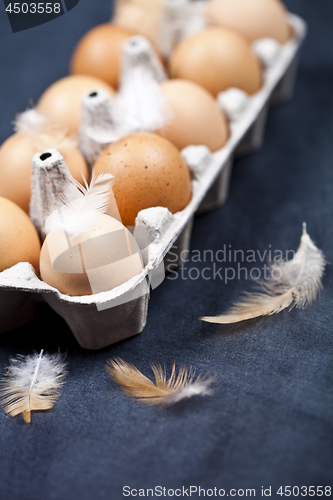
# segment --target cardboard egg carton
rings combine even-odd
[[[112,290],[88,296],[72,297],[65,295],[39,279],[29,263],[21,263],[0,273],[0,334],[33,321],[37,302],[44,301],[66,321],[80,345],[88,349],[99,349],[142,332],[146,323],[150,289],[156,287],[163,281],[165,269],[181,266],[189,246],[192,226],[195,214],[215,209],[226,201],[234,157],[249,153],[259,148],[263,140],[266,116],[270,106],[291,98],[301,43],[306,35],[306,25],[300,17],[289,14],[289,20],[294,32],[294,37],[282,46],[269,39],[256,41],[253,48],[262,61],[264,69],[264,84],[261,90],[251,97],[236,89],[231,89],[218,95],[218,103],[228,116],[230,127],[230,138],[222,149],[212,154],[205,146],[189,146],[181,152],[190,169],[192,178],[192,199],[183,211],[172,214],[164,207],[155,207],[143,210],[137,216],[134,235],[142,251],[145,266],[141,274]],[[69,174],[60,154],[53,149],[34,156],[32,182],[31,217],[43,239],[44,235],[45,216],[48,206],[61,190]],[[83,106],[83,127],[81,137],[82,150],[91,163],[102,149],[111,141],[107,133],[110,120],[107,108],[110,104],[101,91],[95,91],[85,98]],[[94,113],[95,107],[99,105],[99,113]],[[98,122],[93,121],[99,116]]]

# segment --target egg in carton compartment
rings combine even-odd
[[[263,86],[258,92],[251,96],[239,89],[232,88],[220,93],[217,98],[217,102],[228,118],[231,136],[222,149],[212,154],[200,146],[187,148],[182,153],[189,166],[202,162],[207,166],[211,162],[220,161],[220,168],[197,212],[202,213],[218,208],[226,201],[234,158],[252,153],[259,149],[263,142],[267,115],[270,107],[285,102],[292,97],[301,45],[306,35],[306,24],[300,17],[288,13],[288,20],[293,32],[293,37],[281,46],[277,41],[268,38],[257,40],[252,44],[252,49],[260,60],[263,68]],[[112,101],[105,91],[96,89],[85,96],[82,101],[82,109],[80,133],[80,149],[91,167],[106,146],[114,142],[113,115]],[[149,42],[143,36],[134,36],[125,43],[122,64],[122,75],[125,80],[128,69],[131,65],[138,64],[150,69],[157,81],[162,82],[166,76],[160,63],[153,51]]]
[[[0,273],[0,334],[32,321],[35,317],[36,303],[44,301],[65,320],[80,345],[87,349],[100,349],[124,339],[141,333],[146,323],[150,290],[163,282],[165,269],[181,266],[189,246],[194,214],[215,209],[226,201],[234,157],[256,150],[262,142],[266,115],[270,105],[289,99],[292,93],[297,62],[301,44],[306,34],[306,24],[297,16],[289,14],[289,21],[294,31],[294,37],[281,47],[272,40],[262,40],[255,42],[254,48],[264,65],[264,84],[261,90],[251,97],[236,89],[230,89],[218,95],[218,102],[229,118],[231,134],[229,140],[221,150],[212,153],[204,146],[189,146],[182,151],[182,155],[190,169],[192,178],[192,199],[183,211],[173,214],[163,207],[155,207],[143,210],[137,215],[134,235],[142,251],[145,266],[141,274],[112,290],[88,296],[73,297],[63,294],[38,278],[32,266],[27,263],[20,263]],[[44,215],[47,211],[47,206],[61,191],[68,172],[61,156],[56,150],[50,150],[34,156],[32,182],[31,217],[43,239]],[[103,91],[97,90],[88,94],[83,100],[83,117],[81,131],[81,147],[91,165],[95,156],[109,144],[108,131],[110,104]]]
[[[38,301],[44,300],[66,321],[78,342],[83,347],[89,349],[100,349],[116,342],[140,333],[146,324],[150,287],[155,288],[163,282],[166,265],[181,266],[183,254],[189,249],[190,236],[194,214],[205,195],[209,181],[206,174],[206,155],[201,155],[201,159],[192,170],[192,199],[183,211],[173,214],[166,207],[153,207],[139,212],[134,229],[134,235],[142,252],[145,266],[141,274],[134,277],[127,282],[111,290],[91,295],[74,297],[63,294],[37,277],[33,267],[28,263],[20,263],[0,273],[0,334],[31,321],[34,317],[35,306]],[[30,209],[30,216],[42,240],[45,238],[45,221],[54,202],[63,190],[63,186],[68,182],[70,174],[58,150],[50,149],[34,156],[32,164],[32,191]],[[177,261],[167,256],[168,252],[176,241]],[[209,169],[216,168],[215,162],[210,162]]]

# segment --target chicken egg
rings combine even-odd
[[[40,241],[37,232],[33,224],[25,212],[18,206],[10,200],[0,197],[0,272],[1,272],[21,262],[29,262],[34,268],[37,274],[39,271]]]
[[[158,132],[171,142],[180,150],[190,145],[205,145],[213,152],[223,147],[227,140],[229,135],[228,124],[225,116],[218,106],[216,101],[206,89],[193,82],[177,79],[164,81],[161,85],[161,90],[166,97],[169,103],[171,117],[166,123],[163,129]]]
[[[0,149],[0,196],[10,199],[20,207],[28,214],[31,194],[31,165],[34,154],[50,148],[57,148],[62,155],[72,175],[78,182],[83,183],[82,173],[88,180],[89,172],[83,156],[79,150],[71,140],[65,137],[56,135],[48,134],[37,136],[20,133],[16,133],[9,137],[2,145]]]
[[[278,0],[209,0],[206,12],[206,16],[209,21],[216,25],[233,29],[246,37],[251,41],[258,39],[267,37],[272,38],[283,44],[291,37],[291,29],[287,19],[287,12],[283,3]]]
[[[66,295],[75,296],[90,295],[110,290],[124,283],[143,271],[143,263],[141,253],[137,243],[132,235],[119,221],[105,214],[96,214],[96,221],[93,227],[86,232],[73,237],[63,231],[59,230],[49,233],[43,244],[40,256],[40,264],[41,276],[44,281]]]
[[[37,104],[37,110],[49,119],[63,127],[69,134],[78,135],[79,131],[81,111],[81,101],[83,96],[91,90],[101,89],[106,91],[112,99],[115,95],[115,91],[111,86],[101,79],[92,76],[80,75],[70,75],[59,80],[52,84],[41,96]]]
[[[262,72],[260,62],[252,52],[249,41],[243,36],[228,28],[213,27],[201,31],[185,39],[178,44],[171,55],[169,65],[169,71],[172,78],[178,78],[193,81],[205,88],[215,96],[220,92],[232,87],[238,88],[252,95],[262,87]]]
[[[135,33],[131,31],[117,26],[111,23],[106,23],[95,27],[86,33],[78,43],[74,51],[71,62],[71,73],[79,75],[89,75],[94,76],[108,83],[114,88],[118,88],[123,44],[128,38],[132,37]]]
[[[115,14],[113,20],[114,23],[125,28],[136,32],[136,33],[146,37],[152,41],[157,39],[160,22],[163,8],[164,0],[133,0],[131,1],[118,1],[115,6]]]
[[[168,208],[173,213],[183,210],[191,200],[191,183],[189,170],[178,150],[171,142],[157,135],[140,133],[127,136],[110,145],[102,152],[95,165],[95,172],[111,173],[115,178],[113,190],[123,224],[127,226],[134,226],[136,217],[139,211],[147,208],[159,206]]]

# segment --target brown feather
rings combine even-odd
[[[195,395],[204,395],[213,394],[209,386],[215,377],[199,376],[195,379],[193,370],[189,370],[185,367],[181,367],[176,376],[176,366],[174,362],[171,375],[167,381],[165,370],[158,364],[150,364],[155,377],[155,384],[138,370],[135,366],[118,358],[117,359],[109,360],[106,365],[106,370],[109,375],[120,387],[126,394],[132,397],[151,405],[171,405],[183,399],[191,397]]]

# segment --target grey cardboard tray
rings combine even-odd
[[[219,102],[229,117],[231,134],[227,144],[213,155],[205,146],[190,146],[181,152],[191,171],[192,177],[192,198],[189,205],[182,211],[172,215],[166,208],[157,207],[141,211],[138,215],[134,232],[143,253],[145,266],[141,274],[112,290],[94,295],[75,297],[64,295],[38,278],[30,264],[20,263],[0,273],[0,334],[33,321],[37,302],[45,301],[66,321],[78,342],[85,349],[99,349],[141,332],[146,324],[150,289],[159,285],[163,280],[165,267],[180,266],[190,243],[191,230],[195,214],[212,210],[222,205],[227,198],[234,157],[256,151],[263,141],[266,115],[270,107],[291,98],[300,48],[306,33],[306,26],[303,20],[297,16],[290,14],[289,21],[294,31],[294,37],[280,48],[273,58],[270,43],[264,40],[255,49],[265,63],[263,88],[253,96],[247,97],[232,89],[219,97]],[[38,196],[33,194],[31,215],[42,234],[42,222],[38,217]],[[55,160],[62,162],[55,150],[50,150],[49,166]],[[167,255],[171,247],[176,260]],[[35,174],[35,191],[39,181]]]

